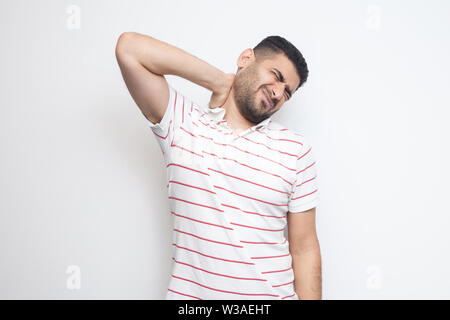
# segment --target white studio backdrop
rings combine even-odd
[[[127,91],[115,58],[115,43],[122,32],[133,31],[150,35],[179,47],[226,72],[235,72],[237,58],[244,49],[253,47],[267,35],[281,35],[298,47],[305,57],[310,70],[308,81],[273,118],[277,121],[307,136],[315,149],[321,202],[317,209],[317,227],[323,262],[323,299],[450,299],[450,206],[448,201],[450,114],[450,21],[450,3],[446,1],[213,1],[204,0],[119,1],[1,0],[0,5],[1,36],[0,67],[0,299],[164,299],[171,267],[172,218],[169,213],[163,159],[155,139],[143,116]],[[207,106],[210,95],[208,90],[175,76],[167,76],[169,83],[201,105]]]

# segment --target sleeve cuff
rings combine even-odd
[[[289,212],[292,213],[299,213],[313,208],[318,206],[319,202],[319,199],[317,198],[307,203],[295,206],[290,206],[289,208]]]
[[[174,101],[175,91],[170,85],[168,85],[169,89],[169,101],[162,119],[158,123],[154,123],[147,119],[147,124],[153,131],[157,131],[161,133],[166,132],[168,127],[169,127],[170,120],[172,117]]]

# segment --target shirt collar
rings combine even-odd
[[[210,117],[217,121],[223,120],[226,111],[223,107],[219,107],[213,108],[207,107],[206,110]],[[272,120],[272,116],[270,116],[257,124],[251,127],[254,131],[255,130],[260,128],[263,129],[267,128],[267,127]]]

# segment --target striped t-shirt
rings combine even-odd
[[[286,128],[269,118],[238,134],[234,133],[224,118],[225,108],[202,107],[169,85],[170,97],[167,109],[161,121],[155,124],[147,120],[164,155],[170,212],[174,217],[172,251],[173,266],[166,299],[299,299],[294,289],[294,276],[288,242],[283,231],[287,224],[287,212],[297,213],[316,207],[318,203],[318,192],[316,174],[316,165],[310,146],[303,135]]]

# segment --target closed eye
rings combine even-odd
[[[275,76],[278,81],[282,81],[281,80],[276,72],[272,71],[272,72]],[[286,94],[286,96],[285,100],[289,100],[290,97],[289,94]],[[286,89],[285,92],[287,93]]]

